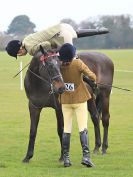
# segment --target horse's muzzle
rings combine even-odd
[[[61,94],[65,91],[65,87],[62,87],[58,89],[58,93]]]

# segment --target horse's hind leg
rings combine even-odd
[[[41,109],[40,108],[36,108],[32,105],[29,103],[30,121],[31,119],[30,130],[29,143],[27,152],[26,156],[23,160],[23,162],[29,162],[29,161],[33,156],[34,150],[34,146],[36,137],[38,124],[40,116]]]
[[[95,147],[93,151],[95,155],[96,154],[99,152],[99,149],[101,145],[101,141],[100,128],[100,122],[99,113],[98,113],[94,99],[90,99],[87,103],[88,105],[88,109],[90,113],[92,121],[94,125],[95,137]]]
[[[109,109],[109,95],[107,96],[108,95],[104,95],[103,98],[102,114],[102,122],[104,130],[103,133],[103,138],[102,149],[102,153],[103,155],[106,154],[106,151],[108,147],[108,135],[109,121],[110,116]]]
[[[59,161],[62,161],[63,159],[62,143],[62,138],[64,126],[63,115],[61,107],[60,109],[56,109],[55,111],[57,120],[57,130],[60,141],[61,147],[61,155],[59,159]]]

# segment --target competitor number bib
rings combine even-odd
[[[74,83],[65,83],[65,87],[66,91],[74,91]]]

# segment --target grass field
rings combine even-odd
[[[79,140],[78,130],[76,120],[73,123],[73,129],[71,141],[71,159],[73,163],[73,166],[69,168],[64,168],[63,165],[58,162],[60,151],[60,147],[58,137],[56,131],[56,120],[54,110],[49,108],[42,110],[35,147],[35,153],[33,158],[28,165],[21,162],[26,153],[29,134],[29,115],[27,103],[28,103],[24,90],[20,92],[20,86],[19,75],[16,79],[11,78],[19,71],[19,66],[20,58],[16,61],[3,52],[1,52],[0,55],[0,177],[132,177],[133,175],[133,102],[133,92],[128,92],[116,89],[113,89],[111,97],[110,108],[111,115],[109,133],[109,146],[106,157],[100,154],[96,155],[91,154],[92,161],[96,164],[95,168],[88,168],[84,167],[80,164],[81,158],[81,148]],[[114,86],[122,87],[124,88],[133,89],[133,50],[101,50],[100,52],[107,54],[113,61],[115,65]],[[94,144],[94,138],[93,125],[89,117],[89,123],[88,125],[89,129],[90,147],[92,153]],[[29,62],[29,57],[22,57],[23,65]],[[123,72],[128,70],[132,72]],[[102,125],[101,127],[101,133],[102,131]]]

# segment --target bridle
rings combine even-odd
[[[42,55],[40,58],[40,62],[42,62],[42,65],[40,69],[38,70],[41,71],[44,67],[47,71],[48,75],[48,79],[46,79],[32,71],[29,67],[28,70],[28,71],[41,80],[46,83],[50,86],[50,90],[49,93],[50,95],[55,93],[53,81],[58,78],[63,76],[60,75],[62,74],[58,74],[55,76],[51,77],[51,74],[49,69],[48,69],[51,64],[49,64],[47,60],[48,60],[49,57],[53,57],[58,55],[56,53],[54,54],[50,54],[52,53],[48,54],[47,56]]]
[[[51,77],[50,70],[48,69],[51,64],[49,64],[47,60],[48,60],[49,57],[53,57],[58,55],[56,54],[49,54],[46,56],[42,55],[40,58],[40,62],[42,62],[42,65],[40,69],[38,70],[40,71],[45,68],[47,71],[48,75],[48,79],[46,79],[32,71],[29,67],[28,70],[28,71],[36,77],[41,80],[45,83],[50,86],[50,88],[49,93],[48,91],[49,96],[53,96],[54,104],[55,108],[58,109],[58,106],[56,101],[55,92],[56,94],[53,82],[56,78],[63,77],[59,74],[58,74],[55,76]],[[32,104],[35,108],[39,108],[37,106],[32,103]]]

